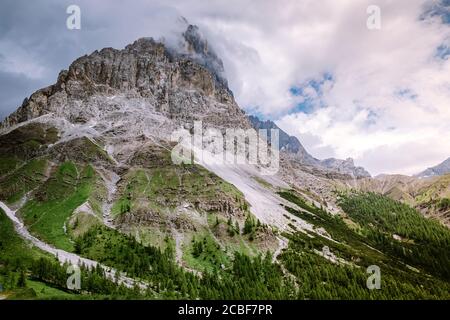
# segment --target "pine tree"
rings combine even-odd
[[[18,282],[17,281],[17,286],[21,288],[25,288],[26,286],[26,278],[25,271],[22,270],[19,275]]]
[[[238,221],[236,221],[235,224],[236,233],[239,234],[240,232],[240,227]]]
[[[253,218],[249,215],[248,215],[245,221],[244,226],[244,234],[248,234],[252,232],[254,227],[254,223]]]

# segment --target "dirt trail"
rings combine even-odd
[[[105,225],[111,228],[115,228],[111,214],[112,206],[113,208],[114,197],[117,191],[117,184],[120,179],[120,176],[113,172],[102,168],[96,168],[96,170],[99,174],[104,182],[107,190],[107,200],[103,203],[102,207],[103,217],[103,221]]]
[[[287,248],[288,244],[288,240],[284,238],[280,237],[277,237],[278,241],[279,241],[279,245],[277,249],[275,251],[273,255],[273,259],[272,262],[276,262],[277,257],[281,254],[283,249]]]
[[[6,204],[0,201],[0,207],[13,222],[16,232],[23,238],[29,241],[38,248],[54,256],[62,263],[68,263],[74,265],[83,265],[89,268],[94,268],[99,264],[105,271],[106,276],[110,279],[117,282],[119,284],[123,284],[128,287],[132,287],[136,284],[143,289],[147,288],[146,284],[139,282],[135,282],[135,280],[122,274],[116,280],[116,275],[117,271],[109,267],[102,265],[95,261],[81,257],[73,253],[67,252],[63,250],[57,249],[50,245],[42,241],[30,234],[26,227],[24,226],[23,222],[18,219],[16,215],[16,211],[11,210]]]

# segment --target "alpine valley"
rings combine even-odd
[[[176,143],[170,136],[181,127],[192,133],[195,120],[224,132],[228,129],[279,129],[274,122],[261,120],[241,110],[228,86],[222,62],[195,25],[187,25],[177,45],[142,37],[121,50],[106,48],[79,58],[59,74],[56,83],[34,93],[0,124],[0,299],[393,299],[450,299],[450,173],[449,160],[416,176],[386,175],[372,177],[364,168],[355,166],[352,159],[316,159],[307,152],[298,139],[279,130],[279,169],[276,175],[263,175],[257,165],[217,164],[204,161],[175,164],[170,153]],[[80,286],[68,286],[68,267],[73,264],[81,266]],[[367,271],[369,266],[379,266],[380,286],[374,289],[368,283],[377,275]]]

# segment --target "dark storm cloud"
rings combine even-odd
[[[50,84],[54,71],[63,64],[67,54],[53,41],[55,25],[64,20],[51,13],[50,7],[43,7],[29,1],[6,1],[1,2],[0,19],[0,112],[0,119],[11,112],[22,102],[25,97],[40,87]],[[35,75],[30,65],[38,66],[42,73]],[[58,8],[52,5],[53,10]]]
[[[0,111],[0,120],[17,108],[25,97],[40,88],[54,83],[60,70],[67,68],[73,60],[78,57],[104,47],[110,47],[121,48],[140,37],[148,36],[169,38],[176,28],[175,20],[180,16],[177,11],[157,1],[135,1],[128,3],[121,1],[45,1],[3,0],[0,4]],[[66,25],[66,20],[68,16],[65,9],[72,4],[79,5],[81,9],[81,30],[67,30]]]
[[[0,119],[3,119],[5,117],[22,102],[25,96],[27,96],[33,92],[38,88],[45,86],[44,81],[28,79],[24,75],[14,74],[4,72],[0,71],[0,83],[1,87],[0,94]]]

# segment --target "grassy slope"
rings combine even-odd
[[[56,171],[49,180],[39,187],[36,193],[35,198],[26,203],[24,207],[19,212],[28,226],[30,231],[36,234],[45,241],[67,251],[73,251],[73,245],[68,236],[63,229],[66,222],[77,207],[87,201],[94,187],[96,178],[94,170],[91,166],[82,167],[78,166],[71,162],[67,162],[60,165]]]
[[[19,200],[25,193],[35,187],[41,179],[46,166],[46,161],[37,157],[48,145],[54,143],[58,138],[58,132],[56,128],[50,127],[36,123],[33,123],[20,127],[4,135],[0,136],[0,191],[1,189],[0,198],[12,202]]]
[[[114,205],[112,209],[112,214],[116,216],[124,213],[128,211],[133,211],[143,207],[148,207],[156,211],[163,211],[166,207],[173,208],[183,201],[189,202],[193,204],[200,202],[211,202],[218,198],[228,198],[237,202],[237,206],[247,207],[243,195],[235,187],[199,166],[196,165],[188,166],[169,165],[167,166],[149,169],[141,168],[137,168],[132,170],[125,176],[124,180],[129,182],[121,189],[122,196]]]
[[[32,190],[38,186],[45,178],[45,172],[48,165],[48,160],[41,158],[37,158],[29,161],[7,175],[0,179],[0,198],[5,200],[8,203],[13,203],[21,199],[27,192]]]
[[[4,154],[0,155],[0,176],[2,176],[7,174],[13,171],[19,167],[23,162],[15,157],[10,155],[2,155]]]
[[[32,259],[45,255],[40,250],[31,248],[31,245],[26,242],[15,232],[13,223],[6,215],[3,210],[0,209],[0,262],[11,261],[15,260],[20,261],[20,264],[26,265],[32,261]]]
[[[134,155],[130,163],[132,168],[123,178],[124,182],[119,187],[118,193],[122,195],[112,208],[112,213],[117,216],[126,212],[133,212],[142,208],[160,212],[168,208],[173,208],[185,202],[195,205],[202,204],[217,204],[219,199],[227,200],[237,208],[245,212],[247,206],[242,193],[232,185],[221,179],[213,173],[198,165],[176,165],[172,162],[170,152],[163,148],[156,146],[146,146],[138,153]]]
[[[432,201],[433,199],[446,198],[450,198],[450,174],[432,178],[431,182],[427,184],[423,187],[417,191],[417,194],[414,200],[418,203],[426,203]]]
[[[351,218],[358,222],[350,225],[339,217],[334,217],[324,211],[309,204],[292,191],[286,191],[279,194],[284,198],[296,204],[304,210],[300,211],[287,207],[290,212],[311,223],[326,230],[337,243],[316,235],[299,232],[293,235],[286,235],[290,240],[288,249],[281,255],[280,259],[289,271],[297,277],[302,284],[299,293],[299,298],[327,299],[332,298],[366,299],[379,298],[383,299],[442,298],[449,298],[450,283],[411,270],[404,262],[403,257],[392,254],[366,236],[362,222],[350,214]],[[366,287],[367,275],[364,270],[371,265],[378,265],[382,271],[382,290],[369,291]],[[317,251],[321,252],[324,246],[328,246],[333,254],[349,263],[337,265],[317,255]],[[377,212],[376,206],[373,214]],[[391,223],[396,226],[396,221]],[[359,207],[355,206],[355,211]]]
[[[36,299],[75,299],[76,295],[51,286],[43,282],[39,281],[31,280],[27,280],[27,287],[33,289],[36,294]]]

